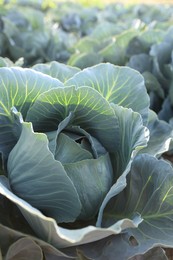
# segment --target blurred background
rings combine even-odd
[[[120,0],[122,1],[118,0],[70,0],[70,2],[77,3],[79,3],[86,6],[100,6],[98,7],[104,6],[110,3],[118,3],[127,5],[140,4],[140,3],[145,4],[173,4],[173,0]],[[31,1],[25,0],[0,0],[0,4],[11,3],[13,4],[17,2],[22,2],[22,3],[26,2],[26,3],[30,2],[34,4],[36,3],[45,5],[54,7],[53,6],[56,4],[60,2],[68,2],[65,0],[29,0]]]

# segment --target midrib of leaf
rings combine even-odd
[[[143,193],[147,186],[152,177],[152,175],[149,176],[147,181],[143,187],[137,202],[135,207],[134,212],[135,212],[141,200]]]

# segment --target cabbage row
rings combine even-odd
[[[44,9],[38,4],[33,7],[30,1],[30,6],[20,3],[17,7],[9,4],[2,6],[0,13],[0,165],[0,259],[72,259],[76,260],[129,259],[168,259],[163,248],[173,248],[173,170],[172,166],[173,134],[173,112],[172,108],[173,98],[173,32],[172,7],[161,6],[149,7],[142,5],[128,8],[117,4],[107,6],[103,9],[82,7],[76,4],[64,3],[54,7]]]

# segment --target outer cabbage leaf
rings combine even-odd
[[[69,256],[58,250],[54,247],[47,243],[33,236],[30,236],[15,230],[7,227],[0,224],[0,245],[2,253],[2,256],[6,258],[4,259],[9,259],[11,257],[18,259],[21,257],[29,259],[43,259],[43,254],[46,259],[50,260],[51,259],[58,259],[62,260],[75,259],[74,257]]]
[[[128,188],[130,192],[127,203],[129,204],[133,212],[137,210],[142,216],[144,220],[143,222],[135,232],[130,231],[138,242],[140,247],[141,244],[152,247],[155,244],[159,244],[168,247],[172,247],[173,243],[172,227],[173,219],[172,199],[173,195],[173,170],[170,164],[164,161],[160,160],[160,161],[146,154],[138,156],[134,161],[129,178],[131,183]],[[134,196],[138,198],[135,203]],[[133,191],[129,188],[133,186]],[[126,206],[125,211],[128,210]],[[135,185],[136,189],[134,189]]]
[[[97,221],[97,226],[100,226],[102,221],[102,215],[105,208],[107,204],[110,200],[124,189],[127,185],[126,181],[126,177],[129,172],[132,162],[137,153],[142,149],[147,146],[147,143],[149,139],[149,132],[147,128],[143,126],[141,117],[138,113],[134,112],[130,109],[125,108],[112,104],[112,106],[118,118],[121,131],[120,138],[120,149],[115,153],[111,153],[111,158],[114,174],[115,179],[115,183],[107,194],[100,208]]]
[[[37,133],[33,132],[31,123],[23,123],[22,132],[18,142],[12,150],[9,155],[7,167],[10,187],[14,193],[28,202],[33,206],[43,211],[47,216],[55,218],[57,222],[73,222],[78,216],[81,210],[81,206],[77,192],[65,171],[61,163],[53,158],[53,155],[48,148],[48,140],[45,134]]]
[[[150,249],[146,252],[144,253],[139,253],[133,257],[129,259],[132,260],[136,260],[137,257],[142,259],[143,260],[168,260],[168,259],[165,252],[163,248],[159,247],[155,247]]]
[[[163,249],[160,248],[160,245],[155,245],[155,247],[151,248],[142,247],[138,247],[136,241],[133,237],[128,238],[125,234],[121,235],[111,236],[107,238],[91,243],[79,246],[76,247],[78,248],[73,247],[65,249],[63,249],[63,252],[72,256],[76,256],[76,251],[81,254],[80,255],[82,259],[91,260],[89,259],[100,260],[108,259],[111,260],[117,259],[126,260],[138,260],[136,259],[143,260],[168,260]]]
[[[32,106],[37,97],[42,93],[52,88],[62,87],[62,83],[58,80],[52,78],[30,69],[14,68],[0,68],[0,87],[1,91],[0,102],[0,150],[4,155],[6,157],[18,139],[18,137],[20,134],[20,125],[18,121],[14,115],[14,113],[11,113],[11,108],[15,106],[25,119],[28,110],[30,106]]]
[[[6,255],[6,259],[15,259],[26,258],[42,260],[43,258],[43,254],[41,249],[35,242],[28,238],[21,238],[16,242],[11,245]]]
[[[159,160],[154,157],[147,154],[139,155],[134,159],[130,172],[127,177],[127,187],[110,201],[105,209],[102,222],[104,227],[108,226],[121,218],[122,214],[128,216],[129,218],[136,213],[141,214],[143,220],[137,228],[132,230],[132,229],[127,230],[129,238],[132,236],[136,239],[137,243],[135,247],[137,253],[141,250],[147,251],[148,249],[159,245],[163,247],[173,247],[173,237],[172,233],[173,219],[173,209],[172,205],[173,189],[173,170],[170,164],[162,160]]]
[[[99,240],[103,238],[107,237],[113,234],[119,234],[124,230],[128,228],[136,228],[141,221],[140,217],[135,218],[132,220],[127,219],[121,220],[116,223],[108,228],[104,229],[105,228],[97,228],[93,226],[89,226],[81,229],[72,230],[63,228],[57,225],[54,219],[44,216],[40,211],[33,207],[25,201],[18,197],[10,191],[4,183],[3,184],[0,177],[0,193],[7,198],[17,205],[20,209],[22,213],[34,230],[38,237],[49,243],[57,248],[61,248],[73,246],[81,244],[84,244]]]
[[[111,201],[105,211],[104,220],[104,226],[109,225],[112,218],[113,223],[122,217],[122,213],[129,216],[133,216],[135,212],[140,213],[143,220],[136,229],[127,229],[125,234],[109,237],[89,245],[83,245],[78,248],[83,256],[101,260],[106,258],[114,260],[115,256],[124,260],[129,259],[137,259],[134,257],[142,257],[142,259],[162,259],[167,259],[164,252],[161,252],[158,247],[173,247],[172,224],[173,220],[172,201],[173,191],[172,193],[173,174],[173,170],[169,163],[146,154],[136,156],[132,164],[131,170],[127,178],[127,187],[115,197]],[[74,252],[73,248],[64,250],[65,253]]]
[[[1,116],[5,116],[10,117],[10,110],[14,105],[20,113],[21,112],[23,117],[25,118],[28,110],[40,94],[52,88],[62,87],[64,85],[58,80],[30,69],[14,68],[0,68],[0,81],[1,91],[0,106]]]
[[[22,232],[26,234],[29,234],[33,236],[35,235],[34,231],[32,229],[25,219],[17,206],[5,197],[0,194],[0,223],[3,225],[8,227],[12,229],[19,230]],[[9,184],[7,178],[0,176],[1,181],[4,185],[5,186],[9,187]]]
[[[123,67],[115,66],[111,64],[107,63],[108,64],[100,64],[93,67],[85,69],[75,75],[70,79],[66,82],[66,86],[74,86],[78,87],[83,86],[89,86],[96,90],[107,100],[111,103],[115,103],[124,107],[131,108],[132,110],[141,114],[145,124],[146,124],[148,116],[149,102],[149,98],[144,84],[144,80],[142,76],[136,71],[132,69],[127,67]]]
[[[0,57],[0,67],[7,67],[22,66],[23,64],[23,60],[24,62],[23,57],[19,59],[14,63],[9,59],[10,58],[4,57],[6,58]]]
[[[31,68],[35,70],[51,76],[52,77],[57,79],[61,81],[61,82],[65,82],[66,80],[70,78],[78,72],[81,70],[78,68],[69,66],[62,63],[56,62],[57,61],[53,61],[47,64],[36,64]]]

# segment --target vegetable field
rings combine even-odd
[[[0,8],[0,259],[7,260],[33,259],[40,260],[140,260],[157,259],[162,260],[171,259],[173,246],[173,5],[147,5],[141,4],[130,6],[115,3],[111,3],[102,8],[94,6],[86,7],[76,3],[69,2],[55,3],[47,1],[2,1]]]

